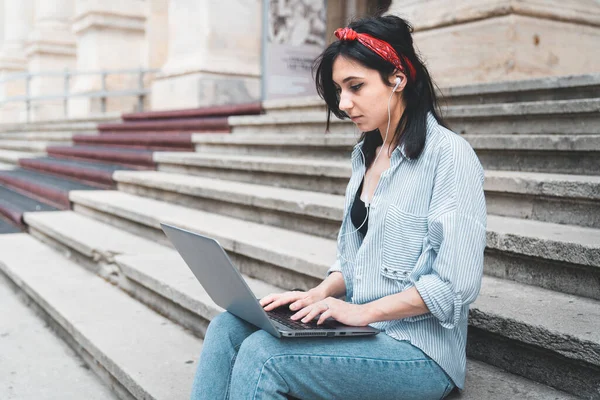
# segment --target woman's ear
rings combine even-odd
[[[407,80],[406,75],[403,73],[397,70],[390,78],[391,78],[391,83],[395,89],[393,90],[396,92],[401,92],[404,88],[406,86]]]

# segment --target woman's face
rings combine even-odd
[[[381,134],[385,137],[388,121],[388,101],[392,92],[393,86],[388,86],[382,81],[380,73],[376,70],[368,68],[357,62],[339,55],[333,62],[333,80],[339,95],[339,109],[345,112],[362,132],[370,131],[379,128]],[[398,73],[390,77],[390,83],[394,82],[397,75],[403,79],[390,103],[391,119],[388,143],[393,138],[393,133],[404,108],[401,103],[401,91],[404,87],[406,80],[404,74]]]

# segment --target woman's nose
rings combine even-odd
[[[340,110],[346,112],[352,108],[353,104],[351,100],[348,95],[344,95],[344,93],[340,94],[340,99],[339,104],[338,106]]]

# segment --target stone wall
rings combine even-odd
[[[600,72],[600,2],[593,0],[430,0],[393,0],[389,12],[403,17],[412,23],[415,29],[415,43],[426,61],[435,80],[441,86],[564,75]]]
[[[0,119],[4,122],[16,122],[25,120],[24,103],[2,103],[6,98],[25,94],[25,80],[6,80],[14,73],[60,71],[67,69],[90,70],[155,68],[159,73],[146,75],[143,83],[153,91],[146,105],[158,110],[196,107],[214,104],[242,103],[259,99],[262,74],[263,0],[0,0]],[[546,76],[600,72],[600,1],[591,0],[392,0],[389,12],[403,16],[414,24],[416,44],[438,84],[442,86]],[[329,0],[327,4],[326,42],[332,41],[334,29],[386,2],[379,0]],[[34,77],[29,84],[30,95],[41,96],[63,93],[66,86],[62,77]],[[100,99],[77,97],[69,101],[68,114],[71,118],[101,113]],[[64,118],[63,100],[32,104],[31,115],[33,120]],[[99,76],[88,75],[71,78],[67,88],[71,94],[82,94],[100,90],[102,86]],[[107,100],[106,111],[130,112],[138,108],[137,98],[120,97]],[[107,88],[118,90],[139,87],[139,76],[109,76],[106,81]],[[288,33],[297,31],[307,25],[297,21]],[[284,6],[290,0],[280,0]]]

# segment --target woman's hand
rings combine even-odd
[[[266,296],[260,300],[260,303],[263,307],[265,311],[270,311],[280,306],[290,304],[290,310],[296,310],[302,308],[320,301],[324,299],[326,295],[316,288],[314,288],[308,291],[290,291],[282,293],[272,294]]]
[[[312,320],[320,314],[317,324],[322,324],[327,318],[331,317],[337,321],[347,325],[356,326],[365,326],[372,322],[369,318],[369,312],[366,305],[351,304],[339,299],[331,297],[327,298],[313,304],[306,306],[291,317],[291,319],[296,320],[301,319],[302,322],[306,323]]]

